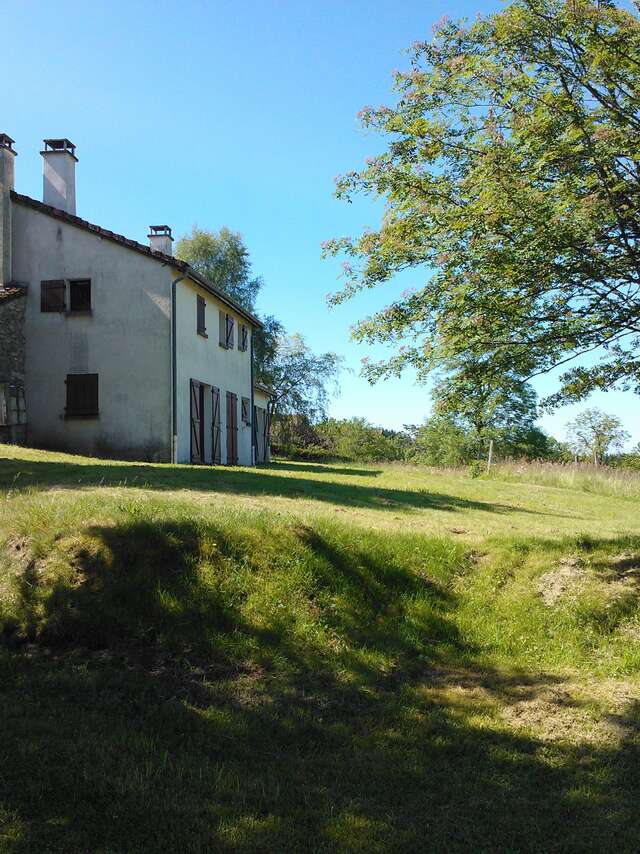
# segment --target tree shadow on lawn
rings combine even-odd
[[[296,472],[302,471],[317,474],[332,474],[350,476],[377,477],[383,473],[383,469],[371,468],[354,468],[346,466],[334,466],[323,463],[308,463],[285,460],[276,460],[269,464],[262,466],[258,466],[258,468],[273,469]]]
[[[75,463],[9,460],[0,459],[0,488],[18,492],[30,488],[68,487],[73,488],[117,487],[142,488],[161,491],[179,491],[183,490],[252,496],[257,497],[268,496],[319,501],[347,507],[406,512],[418,510],[435,510],[449,512],[472,510],[504,514],[515,512],[543,516],[559,517],[558,513],[548,513],[500,503],[462,498],[447,494],[424,490],[413,491],[283,476],[264,472],[275,470],[223,468],[188,466],[181,467],[139,464],[131,465],[121,463],[88,465]]]
[[[197,562],[213,560],[207,544],[210,535],[223,558],[252,560],[241,537],[211,526],[207,534],[189,523],[168,520],[160,525],[134,521],[114,528],[94,527],[72,558],[76,572],[45,601],[26,591],[25,608],[45,609],[38,642],[10,651],[0,648],[0,763],[0,850],[17,854],[35,851],[193,852],[210,851],[637,851],[637,788],[640,783],[640,751],[631,738],[613,746],[555,744],[507,729],[495,716],[495,706],[538,695],[558,680],[550,675],[500,674],[481,664],[476,650],[458,634],[453,618],[456,596],[439,583],[355,548],[351,560],[333,543],[303,527],[296,534],[308,558],[317,619],[343,640],[330,650],[276,611],[256,626],[243,617],[239,590],[201,578]],[[436,619],[409,620],[406,608],[420,595]],[[345,597],[352,606],[333,618],[322,593]],[[43,584],[40,573],[32,573],[30,584]],[[385,666],[366,653],[384,654]]]

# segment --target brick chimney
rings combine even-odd
[[[173,241],[171,229],[168,225],[151,225],[148,237],[150,246],[152,250],[160,252],[166,255],[172,256],[173,252],[172,245]]]
[[[66,139],[44,139],[44,150],[40,152],[44,159],[43,180],[43,199],[44,203],[72,214],[76,214],[75,164],[79,161],[75,155],[75,145]]]
[[[12,211],[11,192],[14,188],[14,161],[16,153],[13,147],[14,140],[4,133],[0,133],[0,289],[12,281]]]

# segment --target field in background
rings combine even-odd
[[[636,816],[640,766],[640,520],[637,494],[598,477],[566,483],[561,472],[499,468],[487,479],[401,466],[319,465],[282,462],[257,470],[120,463],[0,446],[0,721],[0,851],[323,851],[636,851],[640,846]]]

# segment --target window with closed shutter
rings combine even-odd
[[[227,314],[226,317],[226,345],[227,349],[233,349],[234,345],[234,319],[231,315]]]
[[[205,314],[206,310],[206,304],[205,299],[201,296],[197,294],[197,333],[202,336],[206,336],[206,318]]]
[[[226,318],[227,316],[225,312],[219,310],[219,346],[226,348]]]
[[[70,280],[69,285],[69,309],[70,313],[81,312],[90,312],[92,307],[91,304],[91,279],[79,279],[77,280]]]
[[[242,396],[241,405],[241,412],[242,422],[248,425],[250,422],[250,399]]]
[[[64,312],[66,307],[65,302],[65,280],[47,280],[41,282],[41,312]]]
[[[66,379],[66,407],[65,411],[67,416],[98,416],[98,374],[69,374]]]
[[[244,351],[248,350],[248,328],[245,324],[241,324],[238,346],[239,350]]]

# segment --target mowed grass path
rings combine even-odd
[[[281,462],[255,470],[118,463],[0,445],[0,852],[22,852],[399,851],[636,851],[640,849],[637,797],[640,778],[640,516],[638,501],[526,483],[487,481],[400,466],[316,465]]]

